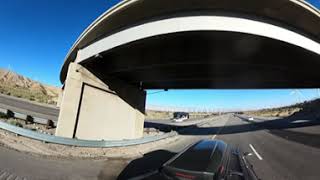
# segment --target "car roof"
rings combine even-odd
[[[166,166],[178,169],[190,171],[205,172],[215,173],[220,166],[221,163],[224,155],[227,148],[227,145],[222,141],[205,140],[201,140],[176,157],[167,164],[164,166]]]

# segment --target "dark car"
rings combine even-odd
[[[222,141],[210,140],[201,140],[175,156],[164,164],[160,172],[164,179],[173,180],[218,180],[222,179],[227,180],[255,180],[256,177],[253,171],[247,168],[252,168],[238,150],[231,147]]]
[[[189,118],[189,113],[183,112],[174,112],[173,115],[174,120],[175,119],[182,118]]]

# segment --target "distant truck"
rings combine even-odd
[[[183,122],[185,120],[189,119],[189,113],[183,112],[174,112],[173,115],[173,121],[178,122]]]

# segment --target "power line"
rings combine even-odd
[[[147,93],[147,95],[151,95],[160,93],[169,91],[165,89],[165,90],[158,91],[150,93]]]

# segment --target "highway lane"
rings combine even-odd
[[[214,138],[223,140],[232,145],[240,147],[244,151],[254,153],[249,158],[260,178],[265,179],[304,179],[306,180],[319,179],[320,175],[317,164],[320,160],[320,121],[309,119],[295,119],[289,118],[285,119],[267,118],[255,118],[253,123],[246,118],[237,117],[229,114],[215,118],[215,121],[210,121],[204,124],[200,127],[194,126],[180,132],[179,141],[163,147],[159,147],[159,150],[145,154],[142,158],[132,159],[107,160],[91,162],[83,160],[78,160],[52,161],[51,159],[41,158],[35,159],[27,155],[0,147],[0,177],[14,175],[17,171],[17,177],[30,177],[30,171],[33,179],[41,179],[46,176],[69,177],[68,179],[74,177],[73,170],[81,172],[78,178],[87,177],[84,179],[96,179],[100,176],[99,173],[114,178],[120,173],[120,179],[124,179],[155,170],[163,163],[167,160],[190,144],[202,139]],[[50,106],[46,106],[12,97],[0,95],[0,107],[8,107],[19,110],[56,118],[58,117],[59,109]],[[187,121],[177,125],[184,125],[189,126],[194,124],[194,121]],[[172,125],[172,121],[168,120],[162,122]],[[158,123],[162,121],[151,121],[145,120],[150,123]],[[67,164],[73,168],[62,168]],[[118,167],[109,169],[110,166]],[[24,169],[28,169],[27,173]]]
[[[317,180],[320,176],[320,172],[318,169],[318,162],[320,162],[320,150],[318,146],[307,142],[314,140],[320,141],[317,134],[310,131],[304,142],[289,133],[284,135],[287,131],[294,132],[303,132],[305,128],[314,130],[319,132],[320,126],[315,123],[300,127],[290,126],[292,121],[284,120],[271,121],[267,123],[252,123],[229,114],[217,117],[213,120],[198,127],[194,126],[180,132],[179,138],[176,142],[158,147],[155,151],[149,152],[138,158],[134,159],[117,159],[95,160],[76,160],[58,159],[35,157],[0,147],[0,176],[2,170],[19,177],[27,177],[27,179],[126,179],[155,171],[165,162],[189,145],[201,139],[218,139],[223,140],[231,145],[240,147],[242,151],[250,152],[254,155],[247,157],[261,179],[293,180],[297,179],[312,180]],[[160,179],[157,173],[145,179]],[[277,125],[278,129],[272,124]]]
[[[129,160],[125,159],[104,159],[100,160],[80,159],[67,159],[43,157],[32,156],[28,154],[23,153],[13,150],[2,147],[0,147],[0,180],[8,180],[12,177],[16,178],[16,180],[20,179],[27,180],[97,180],[116,179],[120,171],[127,165]]]
[[[0,146],[0,175],[4,175],[3,179],[10,177],[15,177],[36,180],[44,179],[48,180],[55,179],[74,179],[78,180],[85,179],[93,180],[104,179],[125,179],[139,175],[155,170],[174,155],[192,143],[204,138],[212,138],[211,134],[215,134],[216,130],[215,128],[203,130],[204,129],[197,129],[191,128],[180,135],[176,142],[158,147],[158,150],[144,154],[143,156],[136,159],[108,159],[94,160],[72,159],[61,159],[46,157],[36,157]],[[219,127],[223,126],[227,121],[227,115],[222,117],[216,117],[212,126]]]
[[[60,110],[59,108],[52,105],[41,104],[23,99],[5,95],[1,94],[0,95],[0,108],[6,109],[10,109],[12,111],[40,118],[48,119],[52,120],[56,122],[58,121],[59,112]],[[167,126],[167,125],[180,127],[178,126],[188,126],[200,123],[206,120],[207,119],[199,118],[193,118],[195,119],[190,119],[183,122],[173,122],[173,121],[169,119],[163,120],[152,120],[146,119],[145,122],[147,123],[151,123],[163,125]]]
[[[205,139],[213,139],[217,137],[217,135],[223,128],[232,116],[230,115],[224,115],[212,118],[212,121],[208,121],[208,123],[203,124],[199,127],[193,126],[184,130],[179,130],[179,140],[171,144],[159,147],[157,151],[147,153],[142,157],[134,160],[129,163],[126,167],[120,174],[118,178],[119,180],[123,180],[135,177],[140,177],[140,176],[144,177],[144,175],[157,170],[163,164],[167,161],[177,153],[181,151],[190,145],[200,140]],[[160,180],[163,178],[158,174],[157,174],[144,178],[151,180]]]
[[[147,119],[144,121],[150,123],[159,124],[173,126],[179,127],[180,126],[189,126],[194,125],[200,123],[206,122],[207,120],[211,118],[212,117],[209,117],[205,118],[194,118],[185,120],[182,122],[176,122],[171,119],[159,120],[149,119]]]
[[[0,94],[0,108],[9,109],[16,112],[21,113],[28,115],[34,116],[40,118],[51,119],[49,120],[57,121],[59,113],[59,109],[53,106],[31,102],[23,99],[5,95]]]
[[[319,123],[312,122],[312,120],[308,120],[309,124],[292,125],[295,120],[279,119],[272,119],[275,121],[260,122],[259,124],[250,122],[246,119],[242,119],[232,115],[226,115],[218,121],[212,121],[198,128],[192,128],[187,131],[181,133],[185,138],[185,143],[179,143],[173,144],[162,149],[162,151],[154,154],[151,151],[150,156],[136,160],[137,162],[131,165],[139,165],[145,168],[150,167],[156,168],[171,157],[177,152],[183,149],[188,144],[193,143],[200,139],[209,138],[222,140],[235,147],[239,147],[244,152],[249,152],[253,155],[248,157],[249,162],[253,165],[256,172],[259,178],[269,180],[318,180],[320,177],[320,172],[318,169],[318,162],[320,162],[320,147],[311,142],[319,142],[319,135],[320,127]],[[313,130],[303,137],[297,138],[293,132],[303,132],[307,130]],[[145,179],[161,179],[158,173]],[[139,172],[138,169],[131,167],[135,172]],[[161,158],[158,162],[154,159]],[[130,172],[130,168],[126,171]],[[145,166],[142,164],[148,164]]]
[[[319,136],[315,134],[312,135],[312,132],[302,140],[300,136],[298,141],[295,136],[289,132],[294,132],[290,128],[298,129],[302,131],[306,128],[310,128],[310,126],[296,127],[292,127],[292,120],[277,120],[266,123],[252,123],[237,117],[230,118],[230,119],[225,127],[217,138],[235,146],[246,152],[252,152],[253,156],[248,157],[260,179],[291,180],[297,180],[301,179],[308,180],[316,180],[320,178],[320,173],[318,169],[318,162],[320,162],[320,147],[314,146],[309,144],[309,141],[320,141]],[[313,130],[320,131],[320,126],[317,124],[312,124]]]

